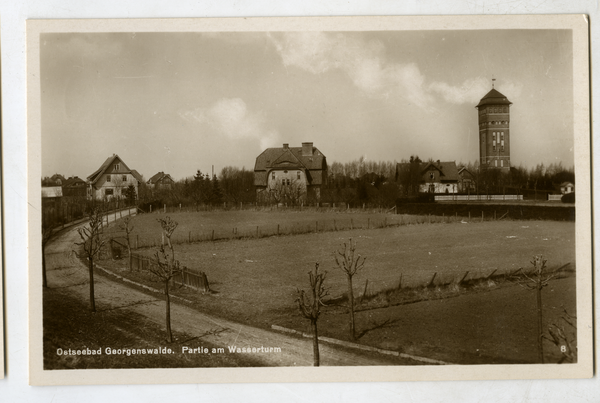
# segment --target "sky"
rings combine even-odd
[[[162,170],[176,179],[193,176],[196,170],[219,173],[226,165],[253,170],[256,157],[267,147],[300,146],[302,142],[311,142],[326,156],[328,163],[357,160],[400,161],[416,154],[423,160],[473,162],[479,159],[477,103],[493,86],[512,102],[510,129],[512,166],[560,163],[567,167],[573,166],[573,74],[572,35],[570,30],[506,30],[436,31],[156,33],[44,33],[40,38],[42,137],[42,176],[57,174],[87,178],[112,154],[118,154],[128,166],[148,178]]]

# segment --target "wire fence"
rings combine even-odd
[[[363,217],[346,217],[342,215],[338,218],[332,219],[327,218],[311,221],[286,221],[279,223],[270,223],[253,226],[246,225],[242,226],[234,226],[227,228],[222,225],[214,228],[203,230],[191,230],[184,233],[173,234],[171,240],[172,244],[188,244],[200,242],[209,242],[240,239],[256,239],[275,236],[283,236],[354,230],[363,230],[414,225],[466,222],[478,222],[498,220],[507,218],[507,212],[495,212],[487,215],[482,211],[480,215],[473,215],[469,212],[467,216],[462,216],[457,213],[453,215],[431,215],[387,214],[382,217],[367,218]],[[132,249],[154,248],[161,246],[164,240],[158,231],[156,236],[138,235],[132,236]]]

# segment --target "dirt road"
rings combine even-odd
[[[244,348],[280,348],[281,352],[251,354],[253,358],[259,361],[266,366],[309,366],[313,364],[312,341],[236,323],[208,315],[187,306],[172,302],[171,307],[172,328],[198,338],[190,343],[189,348],[196,348],[207,342],[224,349],[229,354],[229,347]],[[84,304],[89,304],[89,276],[87,267],[78,260],[73,251],[75,247],[74,243],[81,241],[76,230],[85,224],[79,224],[56,235],[46,246],[46,255],[48,284],[50,288],[69,288],[70,293]],[[105,276],[95,275],[95,287],[96,307],[98,311],[122,309],[132,314],[141,315],[147,320],[164,326],[165,316],[165,303],[162,298],[139,291],[117,280],[112,280]],[[320,343],[321,365],[333,366],[356,365],[413,365],[417,362],[406,359],[366,354],[335,348],[325,343]],[[109,219],[111,223],[115,218],[114,213]]]

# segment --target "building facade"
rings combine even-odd
[[[88,199],[110,200],[116,198],[124,198],[126,189],[133,184],[137,196],[139,185],[143,180],[140,174],[136,171],[129,168],[121,159],[118,155],[114,154],[103,163],[99,169],[87,177],[88,185]]]
[[[258,202],[265,202],[299,204],[312,201],[319,202],[321,195],[321,188],[326,185],[327,177],[327,166],[326,157],[310,142],[304,142],[301,147],[290,147],[286,142],[281,148],[268,148],[257,157],[254,169],[254,182]]]
[[[510,170],[511,163],[510,156],[510,106],[513,104],[502,94],[493,88],[480,101],[477,107],[479,115],[479,131],[480,165],[481,169],[500,169],[506,171]]]
[[[149,188],[155,190],[169,190],[173,188],[174,181],[170,175],[165,173],[161,171],[156,174],[149,179],[146,183]]]

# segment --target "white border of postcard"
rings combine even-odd
[[[29,353],[30,385],[100,384],[228,383],[253,382],[327,382],[445,380],[584,378],[593,376],[592,261],[591,182],[589,44],[589,27],[587,15],[506,16],[378,17],[305,17],[164,19],[114,20],[103,19],[89,20],[27,20],[28,146],[29,289]],[[541,364],[481,365],[346,367],[304,367],[156,369],[43,370],[42,291],[41,268],[41,193],[39,182],[41,175],[41,157],[40,56],[39,40],[41,33],[60,32],[151,32],[304,31],[417,30],[485,30],[490,29],[573,29],[573,62],[575,157],[577,183],[576,224],[578,359],[576,364]]]

